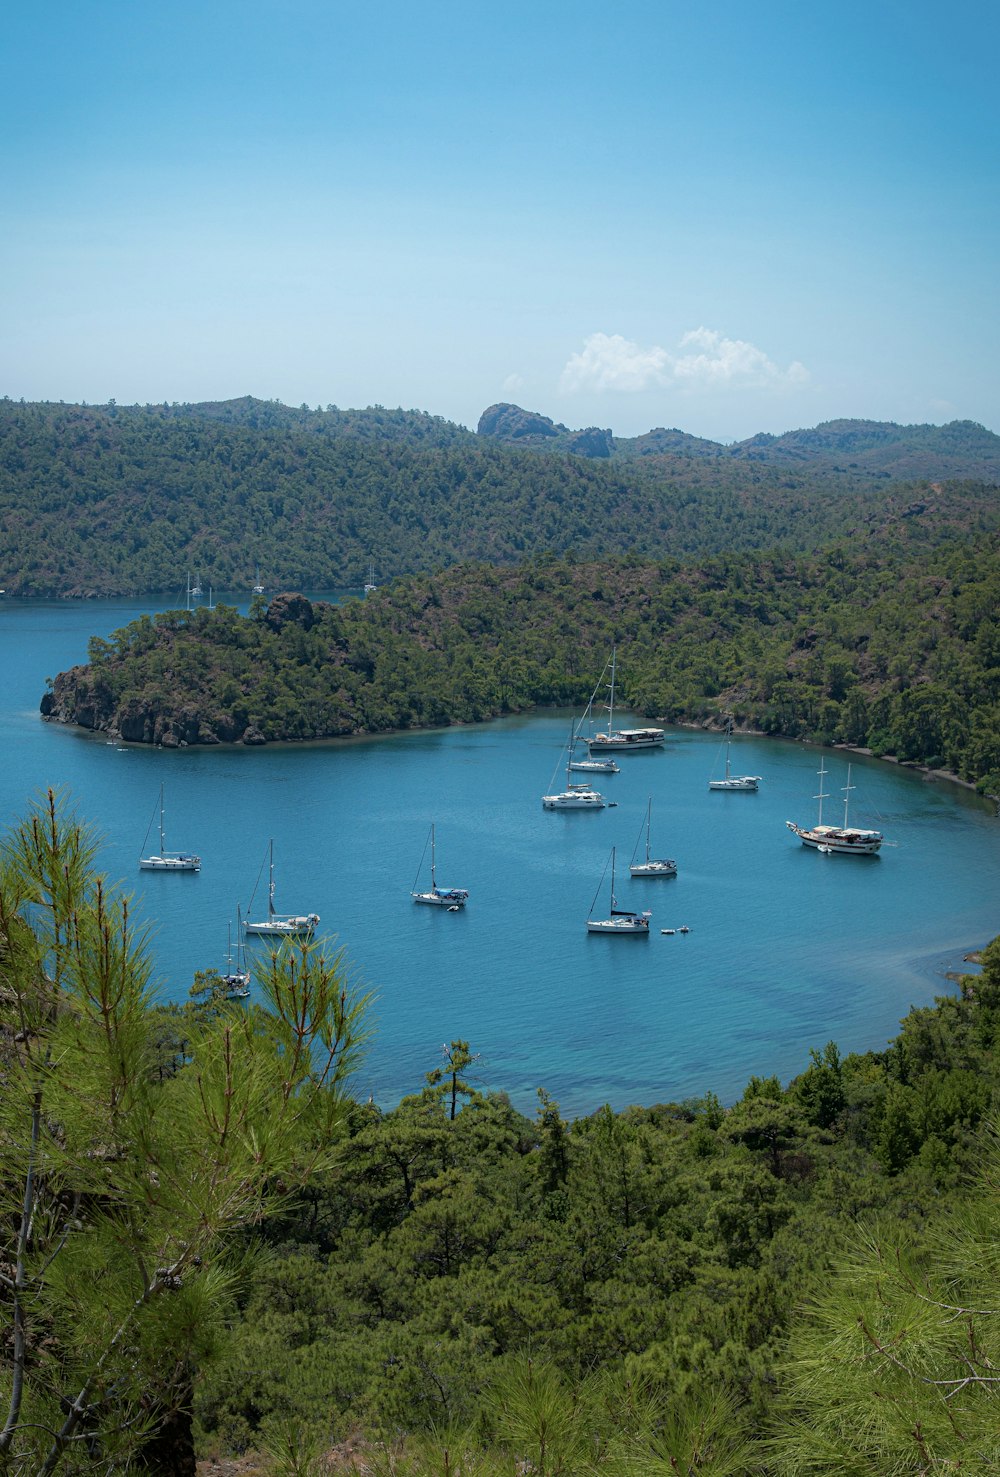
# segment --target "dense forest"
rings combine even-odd
[[[934,528],[996,529],[1000,438],[965,421],[938,428],[845,422],[723,447],[670,431],[609,443],[607,456],[593,456],[584,433],[542,439],[472,432],[425,413],[373,407],[363,411],[297,409],[249,399],[210,404],[119,407],[0,401],[0,585],[11,595],[93,596],[185,591],[188,575],[217,590],[250,589],[257,566],[269,590],[359,588],[372,559],[380,579],[478,559],[508,565],[547,550],[584,557],[695,558],[778,546],[806,553],[845,538],[875,537],[916,516]]]
[[[477,1087],[475,1043],[454,1039],[393,1111],[351,1097],[351,1070],[365,1046],[367,1002],[349,990],[347,961],[314,943],[284,944],[258,960],[251,1004],[228,1001],[217,975],[199,976],[185,1005],[154,1007],[147,994],[148,964],[125,899],[94,872],[94,841],[51,795],[15,827],[0,850],[0,1239],[0,1467],[9,1472],[193,1471],[194,1437],[207,1457],[258,1448],[272,1477],[317,1474],[331,1444],[363,1441],[364,1469],[375,1474],[503,1474],[724,1477],[996,1471],[1000,1451],[996,1406],[996,1195],[1000,939],[984,948],[979,969],[933,1005],[912,1011],[885,1050],[843,1057],[834,1042],[812,1046],[793,1081],[751,1077],[739,1101],[725,1108],[713,1094],[566,1121],[542,1086],[533,1119]]]
[[[246,619],[229,606],[144,616],[106,640],[91,640],[88,665],[60,674],[42,700],[42,713],[59,720],[116,732],[125,740],[164,744],[300,740],[476,720],[541,704],[584,704],[617,643],[622,704],[662,721],[716,724],[731,714],[738,725],[772,734],[852,745],[948,771],[995,794],[1000,785],[1000,536],[934,543],[920,519],[912,519],[869,553],[847,546],[818,556],[730,555],[694,564],[632,560],[597,564],[543,557],[514,568],[464,564],[432,576],[411,576],[337,607],[292,595],[257,600]]]

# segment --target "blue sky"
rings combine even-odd
[[[283,0],[45,0],[6,11],[0,55],[0,394],[34,400],[194,401],[250,394],[294,403],[417,407],[473,427],[486,405],[508,399],[575,427],[596,424],[629,436],[662,424],[724,441],[849,416],[914,423],[973,418],[1000,432],[998,273],[1000,230],[1000,9],[986,2],[690,0],[491,4],[454,0]]]

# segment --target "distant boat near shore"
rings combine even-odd
[[[724,777],[720,779],[710,779],[708,787],[710,791],[721,792],[757,792],[761,776],[753,775],[735,775],[731,773],[730,760],[733,720],[729,717],[726,733],[726,752]]]
[[[612,751],[624,752],[663,747],[664,741],[664,730],[656,728],[614,729],[614,716],[616,673],[616,648],[613,648],[610,664],[610,671],[608,711],[608,725],[606,733],[597,733],[587,742],[591,755],[601,755]]]

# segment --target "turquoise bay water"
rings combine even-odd
[[[823,856],[800,846],[783,822],[814,820],[819,750],[772,740],[737,738],[732,768],[764,776],[758,794],[708,793],[707,782],[724,764],[718,736],[671,728],[664,751],[624,756],[621,771],[598,785],[618,805],[595,814],[542,811],[572,715],[556,710],[467,728],[286,748],[162,751],[116,745],[41,722],[37,712],[46,677],[84,658],[89,634],[105,635],[151,606],[142,602],[0,603],[0,823],[5,829],[48,784],[67,787],[77,811],[101,836],[100,866],[132,893],[151,928],[156,987],[164,998],[184,999],[195,969],[225,964],[228,922],[247,904],[273,837],[279,910],[319,912],[322,932],[346,949],[355,981],[374,992],[376,1036],[355,1088],[387,1106],[417,1089],[453,1037],[471,1041],[480,1086],[506,1092],[530,1114],[540,1085],[571,1115],[714,1092],[731,1101],[752,1073],[790,1078],[831,1038],[845,1051],[882,1047],[908,1009],[950,989],[944,973],[962,968],[962,955],[1000,932],[1000,824],[991,807],[966,791],[873,761],[854,760],[851,819],[881,826],[893,844],[875,859]],[[653,908],[649,939],[587,935],[584,926],[612,845],[618,846],[620,904]],[[166,844],[202,855],[200,875],[140,874],[136,864],[162,780],[166,787]],[[471,901],[461,914],[417,906],[409,898],[431,821],[436,823],[439,884],[468,887]],[[678,859],[677,879],[629,880],[626,870],[652,795],[652,853]],[[846,779],[845,756],[827,753],[827,789],[837,798]],[[682,925],[691,932],[664,937],[659,929]]]

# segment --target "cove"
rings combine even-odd
[[[809,1049],[835,1039],[843,1051],[882,1048],[907,1010],[953,988],[945,977],[999,930],[1000,828],[992,805],[961,788],[853,755],[851,819],[883,829],[888,843],[877,858],[839,858],[808,851],[785,829],[786,820],[813,822],[820,751],[798,743],[739,737],[733,748],[734,769],[764,776],[757,794],[709,793],[707,780],[721,767],[719,735],[669,728],[663,751],[631,754],[599,786],[616,806],[594,813],[542,811],[540,796],[550,790],[572,714],[552,710],[471,727],[302,746],[165,751],[125,746],[42,722],[37,712],[46,677],[86,658],[86,641],[171,602],[1,602],[0,819],[6,829],[49,784],[66,788],[76,812],[99,833],[101,869],[131,892],[149,931],[156,990],[163,999],[184,1000],[196,969],[224,965],[228,924],[247,906],[270,840],[274,840],[278,910],[320,914],[319,933],[344,948],[355,983],[374,992],[374,1040],[354,1086],[387,1107],[419,1088],[449,1039],[464,1037],[479,1057],[471,1076],[484,1089],[506,1091],[519,1109],[531,1114],[541,1086],[571,1115],[714,1093],[730,1102],[753,1073],[788,1079],[807,1066]],[[648,940],[587,935],[585,924],[612,844],[619,854],[619,901],[653,910]],[[202,871],[178,876],[138,872],[138,856],[163,782],[167,845],[201,853]],[[469,888],[469,903],[460,913],[415,906],[410,897],[431,821],[436,826],[438,883]],[[628,880],[627,866],[652,797],[653,852],[678,860],[676,879]],[[826,750],[828,818],[835,818],[848,758]]]

